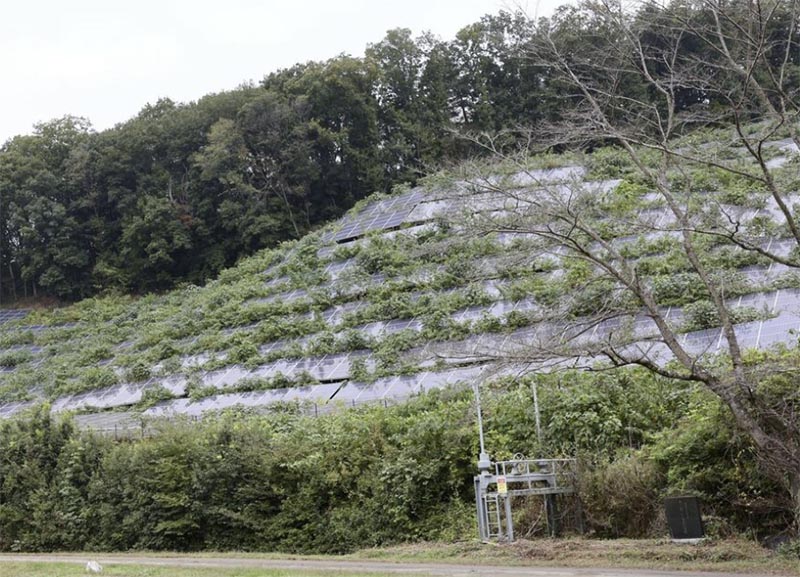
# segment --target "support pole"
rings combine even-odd
[[[532,384],[532,390],[534,406],[535,418],[535,424],[537,437],[537,441],[539,445],[539,449],[541,452],[541,447],[542,439],[541,430],[540,413],[538,399],[538,388],[535,379]]]
[[[486,525],[486,516],[484,500],[482,497],[481,484],[480,478],[476,476],[474,479],[474,484],[476,503],[476,509],[478,526],[479,540],[484,541],[488,541],[489,537]]]
[[[558,510],[556,496],[555,494],[546,494],[545,499],[546,513],[548,528],[551,537],[557,537],[560,532],[558,524]]]
[[[510,543],[514,542],[514,532],[512,515],[511,506],[511,499],[509,495],[507,495],[503,498],[505,507],[506,526],[507,540]]]
[[[473,386],[476,404],[477,421],[479,437],[479,452],[478,467],[481,475],[488,474],[491,466],[491,462],[487,453],[486,454],[483,427],[481,401],[479,389],[479,386],[476,382]]]

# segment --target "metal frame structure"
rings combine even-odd
[[[575,494],[576,464],[575,459],[538,459],[530,460],[519,454],[513,460],[495,462],[492,467],[488,460],[483,459],[479,461],[480,474],[474,477],[479,537],[484,543],[493,540],[513,542],[515,537],[512,510],[513,497],[539,495],[544,497],[546,515],[549,533],[554,536],[559,533],[558,520],[557,495]]]

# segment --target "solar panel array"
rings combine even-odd
[[[30,312],[30,309],[0,309],[0,325],[15,321],[20,321],[27,317]]]
[[[361,211],[353,215],[347,216],[340,220],[335,230],[323,235],[323,241],[342,242],[360,237],[371,231],[392,229],[402,225],[415,206],[425,198],[425,193],[418,189],[397,196],[371,203]]]
[[[369,383],[351,381],[350,367],[353,359],[362,359],[373,369],[376,361],[366,351],[310,358],[282,360],[252,369],[246,369],[238,365],[204,373],[199,380],[202,385],[223,391],[249,378],[272,378],[279,374],[290,375],[305,372],[320,381],[332,381],[324,384],[284,389],[213,395],[200,401],[182,399],[164,402],[143,414],[150,416],[165,414],[199,415],[213,407],[218,409],[236,405],[256,407],[276,402],[300,401],[313,403],[317,409],[330,401],[350,404],[386,400],[399,400],[421,392],[461,382],[474,381],[488,372],[487,358],[513,354],[515,350],[528,347],[541,337],[542,326],[522,329],[510,333],[477,335],[456,343],[431,343],[407,353],[421,368],[441,362],[466,365],[459,368],[422,371],[414,375],[402,375],[382,378]],[[792,331],[800,331],[800,290],[780,290],[735,298],[737,303],[766,307],[775,317],[736,326],[743,348],[767,347],[785,342]],[[180,376],[164,378],[154,378],[142,383],[131,383],[59,398],[52,405],[54,411],[81,410],[89,408],[102,409],[136,404],[141,401],[146,390],[155,386],[162,386],[177,396],[185,395],[187,380]],[[711,353],[723,350],[725,341],[720,328],[685,333],[679,340],[693,354]],[[601,338],[622,325],[621,319],[613,319],[594,326],[590,334],[594,338]],[[0,406],[0,416],[7,416],[27,407],[27,403],[13,403]],[[632,319],[643,326],[642,337],[654,333],[655,328],[650,318]],[[516,310],[519,303],[524,310],[528,306],[521,301],[515,304],[501,303],[500,311]],[[680,318],[680,308],[669,308],[664,313],[667,319]],[[670,359],[669,353],[664,353],[663,362]],[[532,363],[527,370],[537,368]]]
[[[557,353],[575,344],[586,345],[625,336],[627,350],[645,350],[665,363],[673,357],[662,343],[651,341],[658,329],[650,318],[641,314],[602,320],[575,318],[563,323],[541,323],[514,330],[508,328],[444,342],[432,341],[398,353],[398,363],[414,373],[387,375],[365,381],[356,376],[355,367],[373,374],[381,363],[371,349],[331,354],[313,354],[317,333],[260,344],[259,353],[279,359],[252,367],[226,361],[229,351],[205,351],[181,357],[178,373],[56,398],[52,403],[53,412],[116,409],[113,413],[98,412],[79,416],[80,426],[105,430],[141,427],[139,416],[149,418],[177,415],[200,417],[204,412],[234,407],[260,409],[276,403],[296,403],[316,413],[364,403],[400,401],[416,394],[461,383],[470,384],[495,376],[520,374],[533,370],[547,370],[565,363],[594,363],[597,359],[559,357]],[[496,195],[476,195],[466,199],[416,190],[390,198],[379,200],[346,217],[322,235],[323,246],[318,249],[324,288],[338,304],[297,313],[297,320],[321,318],[337,340],[346,333],[360,335],[366,343],[378,343],[385,338],[402,332],[419,333],[426,329],[427,318],[405,318],[388,310],[384,318],[358,324],[353,315],[371,306],[359,297],[367,287],[378,287],[390,279],[382,273],[364,274],[355,258],[336,259],[336,248],[369,242],[368,233],[381,230],[386,238],[427,233],[441,216],[471,209],[506,211],[509,207]],[[511,300],[506,295],[512,281],[501,277],[513,266],[531,264],[538,254],[508,251],[473,261],[482,278],[469,289],[482,292],[485,304],[466,306],[447,313],[448,320],[465,326],[488,319],[504,320],[513,314],[537,316],[542,304],[528,297]],[[760,319],[735,327],[743,348],[762,348],[795,340],[794,331],[800,331],[800,290],[783,289],[742,295],[729,300],[729,306],[758,310]],[[280,303],[313,302],[315,289],[297,285],[280,264],[269,266],[262,296],[246,301]],[[723,352],[727,344],[720,328],[681,333],[679,341],[693,355]],[[511,180],[525,186],[583,177],[585,170],[576,166],[514,175]],[[748,266],[738,273],[763,287],[793,269],[773,261],[767,266]],[[139,405],[150,390],[165,389],[174,397],[136,414],[118,412],[118,408]],[[655,207],[638,215],[653,225],[669,228],[675,220],[666,209]],[[411,286],[422,285],[442,270],[441,264],[419,268],[408,279]],[[766,242],[763,248],[785,258],[796,246],[791,240],[775,238]],[[686,321],[682,307],[664,307],[661,314],[679,331]],[[774,206],[758,208],[731,207],[747,219],[760,215],[777,217]],[[30,406],[34,401],[0,402],[0,417],[6,417]],[[226,337],[258,330],[260,322],[221,328],[220,333]],[[508,248],[527,235],[509,231],[497,235],[498,245]],[[14,348],[35,355],[29,364],[41,362],[44,351],[40,345],[21,345]],[[587,185],[599,195],[611,190],[619,181],[601,181]],[[410,289],[404,296],[413,303],[431,294],[430,289]],[[642,234],[614,239],[614,246],[641,243]],[[679,234],[672,229],[658,233],[644,232],[644,241]],[[530,350],[553,349],[552,357],[531,358]],[[436,291],[438,296],[454,295],[466,288],[461,286]],[[196,350],[199,335],[181,341]],[[560,248],[546,251],[556,261],[565,251]],[[128,340],[114,350],[132,349],[136,343]],[[312,381],[316,384],[283,386],[292,382]],[[243,390],[249,381],[261,390]],[[165,366],[159,362],[152,370],[157,375]],[[199,387],[205,396],[188,395]],[[468,189],[468,183],[458,183],[454,188]],[[53,328],[38,325],[33,332]],[[555,270],[547,274],[557,277],[563,271]],[[570,192],[568,182],[560,194]],[[121,375],[121,367],[111,367]]]

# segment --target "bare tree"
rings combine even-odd
[[[787,151],[800,145],[798,128],[799,2],[698,0],[664,7],[655,3],[600,0],[539,22],[527,56],[549,66],[548,81],[567,101],[559,120],[534,127],[526,141],[533,149],[513,157],[502,151],[491,137],[477,135],[474,140],[519,168],[507,178],[484,178],[465,170],[471,196],[469,231],[515,233],[528,238],[532,256],[558,259],[561,268],[580,272],[571,292],[538,311],[538,327],[522,345],[530,359],[605,359],[613,366],[639,365],[667,377],[701,383],[726,403],[739,427],[753,440],[766,471],[786,486],[800,521],[800,430],[797,368],[777,355],[762,363],[750,363],[745,352],[748,346],[733,296],[762,290],[775,280],[766,273],[748,288],[737,287],[735,266],[720,267],[720,253],[739,255],[738,260],[796,269],[800,230],[795,212],[796,191],[785,188],[798,168]],[[601,143],[617,145],[633,166],[628,178],[639,186],[589,183],[582,176],[529,169],[529,152]],[[677,269],[691,278],[692,290],[706,301],[725,355],[709,355],[710,343],[687,337],[686,317],[665,306],[663,280]],[[641,249],[649,244],[674,252],[681,260],[671,273],[658,274]],[[718,126],[724,138],[712,143],[692,139],[693,128]],[[793,385],[784,391],[764,390],[763,380],[778,374],[790,375]],[[710,175],[718,177],[717,191],[708,190]],[[739,187],[738,197],[724,187]]]

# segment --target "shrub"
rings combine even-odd
[[[663,476],[656,465],[639,451],[628,451],[612,459],[604,460],[589,466],[582,467],[579,484],[579,493],[588,525],[590,530],[600,536],[607,537],[639,537],[648,535],[660,509],[660,491],[664,484]]]
[[[173,399],[174,395],[165,387],[161,385],[153,385],[146,388],[143,393],[140,401],[138,405],[139,409],[146,409],[154,406],[160,402]]]
[[[0,367],[15,367],[31,360],[33,356],[31,352],[23,349],[7,351],[1,354],[0,355]]]

